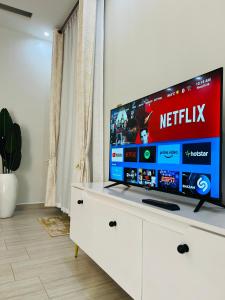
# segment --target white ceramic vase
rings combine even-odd
[[[17,191],[18,183],[17,178],[15,174],[0,174],[0,218],[6,218],[11,217],[14,213],[16,205]]]

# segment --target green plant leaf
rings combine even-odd
[[[7,173],[12,171],[16,171],[19,168],[21,160],[22,155],[21,154],[21,150],[22,142],[20,126],[17,123],[13,124],[12,120],[9,113],[8,112],[5,108],[1,110],[0,115],[0,154],[2,158],[3,166],[3,172]]]
[[[16,152],[14,158],[11,168],[12,171],[16,171],[19,167],[21,162],[22,156],[21,152]]]
[[[7,109],[5,108],[1,110],[0,115],[0,137],[4,137],[6,138],[9,134],[11,130],[11,128],[13,124],[11,117]]]
[[[6,139],[5,138],[0,136],[0,156],[2,156],[2,158],[5,154],[5,149]]]
[[[14,123],[13,126],[14,133],[16,146],[16,151],[18,151],[16,152],[21,151],[22,143],[21,131],[20,126],[16,123]]]
[[[18,153],[21,149],[21,133],[19,125],[15,123],[12,127],[10,132],[6,140],[5,151],[10,154],[17,151]]]
[[[8,156],[7,159],[7,168],[12,171],[16,171],[19,168],[21,161],[22,156],[20,151],[17,151],[7,155]]]

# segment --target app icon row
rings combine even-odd
[[[177,164],[181,163],[181,155],[182,157],[182,164],[188,164],[211,165],[211,142],[206,142],[204,143],[199,143],[177,144],[164,144],[156,146],[135,147],[115,148],[111,149],[111,163],[122,162],[135,162],[154,163],[173,164]]]
[[[186,172],[182,172],[181,175],[178,171],[166,170],[159,170],[140,168],[126,168],[114,166],[111,169],[111,179],[121,181],[132,184],[136,184],[150,188],[160,188],[158,189],[174,192],[181,192],[185,194],[190,196],[199,195],[205,196],[209,194],[211,189],[211,174],[205,174]],[[182,190],[180,190],[180,179],[182,182]]]

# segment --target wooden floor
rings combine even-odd
[[[74,246],[68,236],[56,237],[51,238],[37,221],[37,217],[55,215],[60,213],[55,209],[42,209],[38,209],[20,210],[16,212],[15,217],[8,219],[0,219],[0,300],[8,299],[17,300],[42,300],[46,299],[79,300],[132,300],[123,290],[86,255],[81,251],[77,259],[74,258]]]

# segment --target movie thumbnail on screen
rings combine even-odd
[[[158,179],[159,187],[165,190],[179,191],[179,172],[177,171],[163,170],[159,170],[158,173]]]

